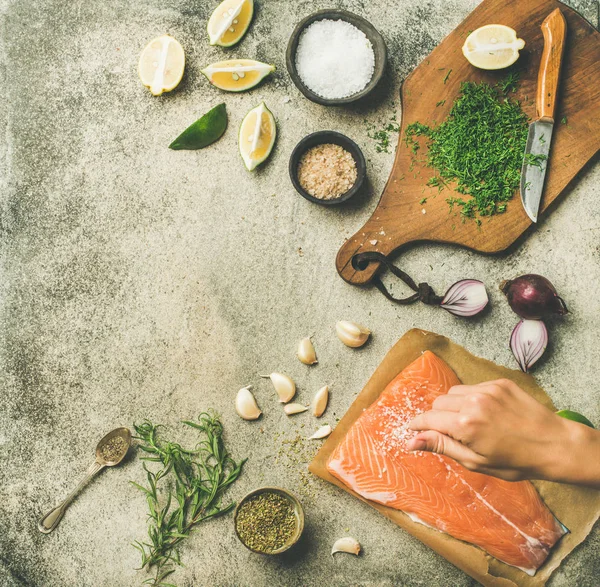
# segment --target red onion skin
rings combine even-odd
[[[534,274],[527,274],[511,280],[503,281],[500,285],[500,290],[506,295],[509,305],[516,314],[526,319],[540,319],[554,314],[565,315],[568,311],[565,302],[560,298],[551,282],[542,276]]]

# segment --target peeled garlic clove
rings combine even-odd
[[[344,552],[356,555],[360,554],[361,547],[358,541],[351,537],[345,537],[337,540],[334,544],[331,551],[332,556],[337,552]]]
[[[308,438],[311,439],[321,439],[326,437],[330,435],[332,431],[331,426],[329,425],[325,425],[318,429],[313,435]]]
[[[358,348],[365,344],[369,337],[371,332],[366,328],[353,322],[345,321],[339,321],[336,325],[336,332],[339,339],[347,346],[354,348]]]
[[[257,420],[262,413],[258,406],[254,396],[250,390],[250,385],[239,390],[236,397],[235,405],[238,415],[245,420]]]
[[[319,390],[315,395],[312,404],[312,409],[314,417],[320,417],[325,411],[328,403],[329,395],[329,389],[327,385]]]
[[[308,407],[298,403],[292,403],[284,406],[283,410],[287,415],[291,415],[303,412],[308,410]]]
[[[287,403],[294,397],[296,390],[295,384],[291,378],[284,374],[274,372],[267,376],[260,376],[266,378],[270,378],[279,397],[279,401],[282,403]]]
[[[306,337],[301,340],[298,346],[297,355],[299,359],[303,364],[310,365],[318,363],[315,350],[311,340],[309,337]]]

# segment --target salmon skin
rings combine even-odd
[[[408,429],[409,422],[418,414],[431,409],[434,399],[461,382],[449,366],[429,350],[402,371],[386,388],[380,396],[356,421],[328,460],[327,470],[364,498],[405,512],[411,519],[479,547],[502,562],[518,568],[531,575],[544,563],[552,547],[567,531],[546,506],[532,484],[528,481],[510,482],[468,470],[450,458],[426,451],[406,452],[406,441],[417,433]]]

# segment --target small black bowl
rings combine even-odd
[[[295,85],[306,97],[312,101],[326,106],[347,104],[358,100],[364,97],[372,91],[381,79],[386,65],[387,53],[385,42],[380,34],[371,23],[359,16],[344,10],[327,9],[318,11],[301,20],[293,31],[288,43],[286,54],[286,63],[288,71]],[[348,22],[363,32],[372,43],[375,59],[375,66],[372,78],[363,90],[345,98],[333,99],[323,98],[312,91],[302,82],[296,67],[296,52],[301,34],[312,23],[323,19],[340,20]]]
[[[366,164],[364,156],[361,150],[356,143],[346,136],[338,132],[326,130],[313,133],[306,136],[298,143],[292,152],[289,162],[289,172],[291,180],[298,193],[308,200],[315,203],[328,206],[331,205],[337,205],[347,201],[355,195],[361,188],[364,182],[366,175]],[[357,170],[357,177],[355,183],[347,192],[336,198],[327,200],[314,197],[307,192],[301,185],[298,178],[298,168],[299,162],[303,154],[311,148],[321,144],[335,144],[340,146],[351,154],[355,162]]]

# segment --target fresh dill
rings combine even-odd
[[[439,107],[444,105],[446,101],[445,99],[440,101],[439,100],[436,104],[436,107]]]
[[[165,440],[159,434],[160,425],[156,425],[147,420],[134,427],[137,439],[141,441],[139,448],[146,454],[140,459],[160,464],[156,470],[150,470],[144,462],[147,479],[147,487],[131,481],[146,497],[149,509],[148,542],[137,541],[133,544],[141,553],[141,568],[153,571],[154,575],[142,582],[153,587],[175,587],[172,583],[165,581],[181,563],[178,549],[182,542],[199,523],[230,511],[236,503],[220,506],[223,491],[238,478],[245,460],[236,463],[226,450],[223,440],[223,427],[219,418],[213,414],[201,413],[197,422],[183,421],[185,425],[199,430],[202,436],[195,449],[189,451],[177,443]]]
[[[462,218],[475,218],[479,216],[489,216],[506,211],[506,204],[513,196],[519,185],[522,166],[528,131],[528,119],[519,102],[508,95],[516,91],[518,78],[515,73],[493,86],[486,83],[464,82],[447,118],[437,126],[430,126],[417,122],[408,125],[404,139],[415,160],[420,146],[424,145],[428,148],[422,162],[436,170],[437,175],[429,180],[428,185],[440,188],[452,183],[458,195],[446,198],[450,208],[459,207]],[[534,156],[532,163],[541,166],[541,156]],[[418,137],[423,137],[426,142],[419,144]]]
[[[452,69],[449,69],[446,74],[443,80],[443,82],[445,85],[449,77],[452,72]]]
[[[526,165],[538,167],[542,170],[542,162],[546,160],[547,156],[543,154],[538,154],[528,153],[523,156],[523,161]]]
[[[367,127],[367,135],[376,142],[375,149],[377,153],[390,153],[392,145],[391,140],[391,134],[400,132],[400,127],[396,119],[396,115],[394,113],[389,121],[389,122],[379,129],[371,125],[365,120]]]

